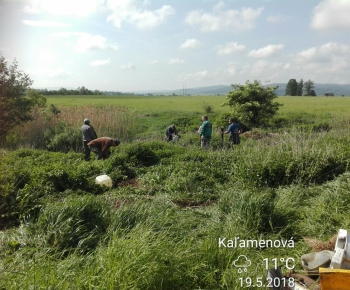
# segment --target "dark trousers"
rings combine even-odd
[[[104,158],[103,154],[100,148],[96,146],[92,145],[90,146],[90,150],[94,152],[97,156],[97,159],[99,160],[103,158]]]
[[[83,150],[84,158],[86,161],[90,160],[90,153],[91,151],[88,145],[87,144],[91,141],[83,141]]]
[[[166,137],[167,141],[172,141],[173,139],[173,135],[171,134],[166,134]]]
[[[211,138],[209,137],[201,137],[201,148],[204,149],[209,149],[210,143]]]
[[[230,142],[233,144],[239,145],[240,143],[240,137],[238,133],[234,133],[230,135]]]

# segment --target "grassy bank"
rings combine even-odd
[[[13,131],[0,155],[0,289],[246,289],[245,279],[250,277],[256,282],[265,277],[267,268],[272,268],[272,259],[290,262],[281,264],[284,273],[291,267],[302,273],[301,255],[314,251],[310,240],[327,241],[341,228],[350,229],[348,213],[350,178],[349,120],[343,108],[349,105],[346,98],[339,98],[339,104],[331,103],[335,98],[284,98],[285,106],[267,128],[253,130],[250,136],[242,136],[240,145],[231,150],[227,144],[227,135],[223,146],[219,132],[220,126],[226,126],[228,111],[216,111],[216,105],[208,100],[215,110],[208,115],[215,125],[210,151],[201,151],[196,131],[205,107],[194,108],[181,97],[181,111],[166,105],[158,98],[134,101],[138,108],[111,105],[87,106],[67,106],[56,104],[62,113],[38,112],[37,119]],[[87,113],[99,136],[117,136],[122,142],[120,146],[111,149],[111,156],[107,160],[84,162],[81,150],[80,125]],[[177,144],[166,143],[163,136],[166,126],[176,123],[182,134]],[[95,176],[107,174],[114,180],[112,189],[95,185]],[[246,272],[234,265],[243,254],[252,262]],[[157,110],[151,106],[153,102],[164,107]]]
[[[234,150],[201,151],[198,147],[174,145],[161,142],[148,142],[125,144],[113,149],[110,159],[86,163],[79,153],[59,153],[37,150],[19,150],[5,155],[1,167],[2,201],[1,214],[12,227],[0,233],[2,287],[6,289],[48,288],[73,289],[243,289],[240,278],[251,277],[255,279],[265,276],[264,258],[292,259],[296,270],[301,271],[300,256],[312,250],[302,237],[327,240],[341,228],[350,227],[350,219],[347,215],[349,182],[348,168],[350,159],[349,136],[339,136],[337,132],[319,133],[306,133],[295,131],[286,136],[246,141]],[[292,247],[231,247],[220,239],[235,240],[294,242]],[[103,173],[109,174],[115,183],[113,189],[101,188],[94,184],[94,178]],[[253,264],[241,275],[233,263],[241,255],[246,255]]]

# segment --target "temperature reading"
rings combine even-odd
[[[278,266],[283,266],[290,270],[294,269],[294,265],[295,261],[294,258],[276,258],[268,259],[270,258],[265,258],[264,257],[263,262],[265,265],[265,269],[268,270],[272,268],[277,269]]]

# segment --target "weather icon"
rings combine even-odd
[[[238,268],[238,273],[247,272],[247,267],[251,266],[251,261],[244,255],[240,255],[233,263],[234,266]]]

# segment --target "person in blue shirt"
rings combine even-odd
[[[233,146],[234,145],[239,145],[240,143],[240,138],[239,134],[241,133],[241,127],[238,123],[234,122],[233,118],[230,118],[229,121],[230,126],[229,124],[227,131],[223,132],[223,134],[230,134],[230,139],[229,139]]]

